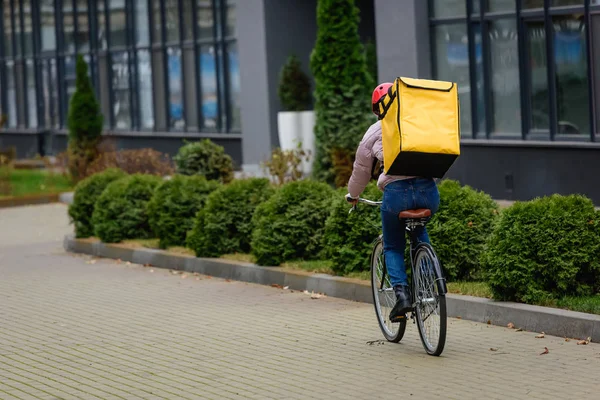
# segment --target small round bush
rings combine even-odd
[[[233,163],[231,158],[225,151],[223,147],[216,144],[208,139],[201,140],[203,141],[189,143],[181,147],[178,153],[174,158],[177,168],[178,173],[184,175],[203,175],[209,180],[217,180],[223,183],[229,183],[233,178]]]
[[[148,221],[147,205],[154,193],[155,188],[160,184],[161,178],[151,175],[134,174],[117,180],[108,185],[97,201],[92,219],[96,236],[106,243],[112,243],[119,242],[125,239],[144,239],[154,237]]]
[[[260,178],[249,178],[251,179],[235,180],[227,186],[221,187],[208,196],[205,207],[198,213],[194,221],[194,227],[187,235],[187,246],[195,251],[197,257],[218,257],[224,254],[237,253],[248,253],[250,249],[250,241],[252,230],[252,217],[257,206],[271,197],[274,192],[268,179]]]
[[[193,227],[194,218],[199,210],[205,205],[208,195],[219,187],[219,183],[215,181],[208,181],[202,176],[189,176],[177,175],[173,178],[163,182],[157,187],[153,196],[148,205],[148,212],[150,225],[153,231],[159,239],[160,248],[166,248],[170,246],[185,246],[186,234]]]
[[[480,266],[480,258],[485,248],[485,244],[492,231],[493,224],[498,215],[498,204],[487,194],[467,186],[461,186],[458,182],[450,180],[444,180],[438,186],[440,194],[440,206],[438,211],[427,225],[427,229],[433,246],[443,266],[446,277],[450,280],[466,280],[481,279]]]
[[[330,212],[335,192],[331,187],[324,183],[307,180],[288,183],[284,185],[268,200],[257,208],[253,217],[252,252],[258,264],[276,266],[285,261],[297,259],[315,259],[321,250],[323,233],[326,220]]]
[[[100,173],[91,176],[79,182],[75,188],[73,202],[69,207],[68,211],[71,221],[74,225],[76,238],[82,238],[89,237],[94,235],[94,229],[92,223],[92,215],[94,211],[94,206],[97,200],[106,187],[112,182],[125,176],[124,172],[118,169],[108,169]]]
[[[599,289],[600,271],[600,224],[592,202],[583,196],[577,195],[564,196],[555,195],[526,202],[518,202],[502,212],[489,241],[486,253],[483,258],[483,265],[488,282],[495,298],[530,303],[537,303],[566,295],[588,295]]]
[[[332,261],[332,268],[337,275],[348,275],[349,273],[369,270],[369,264],[373,241],[381,234],[381,220],[379,207],[372,207],[360,204],[356,211],[351,214],[348,213],[351,207],[343,196],[347,193],[347,189],[339,189],[337,197],[333,204],[333,208],[326,222],[323,243],[323,256],[327,259]],[[380,202],[383,194],[372,181],[367,187],[361,197]]]

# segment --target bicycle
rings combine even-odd
[[[370,264],[373,301],[379,325],[385,338],[391,342],[398,343],[404,336],[408,315],[417,326],[422,343],[428,355],[439,356],[442,352],[446,342],[447,321],[446,298],[447,289],[441,266],[432,246],[426,243],[417,242],[416,235],[416,228],[425,227],[431,216],[431,211],[427,209],[405,210],[399,214],[399,218],[404,219],[409,237],[411,273],[410,282],[412,309],[406,316],[398,322],[389,321],[389,315],[396,302],[394,291],[388,276],[383,253],[383,239],[382,234],[374,241]],[[372,206],[381,206],[382,203],[359,198],[358,202]],[[349,211],[351,212],[356,209],[356,205]]]

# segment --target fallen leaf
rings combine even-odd
[[[154,269],[150,269],[150,272],[153,273],[154,271]]]
[[[314,293],[314,290],[311,294],[311,299],[319,299],[323,297],[325,297],[325,295],[320,293]]]
[[[127,261],[126,264],[127,266],[131,265],[131,262]]]
[[[231,280],[229,279],[224,280],[227,282],[231,282]]]
[[[488,320],[487,323],[489,325],[491,325],[491,320]]]
[[[89,264],[94,264],[96,263],[96,259],[93,259],[86,262]]]
[[[471,221],[469,221],[468,224],[469,227],[472,227],[473,226],[473,222]]]
[[[544,352],[540,353],[540,355],[548,354],[549,352],[548,348],[546,347],[543,348],[545,349]]]
[[[517,330],[516,328],[516,332],[520,332],[524,330],[522,328],[518,328]]]
[[[288,290],[289,288],[289,286],[287,286],[283,287],[284,290]]]
[[[201,279],[198,277],[194,278],[198,281]]]
[[[307,291],[309,290],[304,290],[303,293],[309,295],[307,294],[311,294]]]
[[[577,345],[585,345],[589,344],[590,340],[589,339],[591,338],[586,339],[588,340],[581,340],[577,342]]]
[[[180,274],[180,271],[172,270],[170,270],[171,274],[178,275],[176,274]]]
[[[569,342],[571,340],[569,338],[565,338],[565,342]]]
[[[182,279],[186,279],[187,278],[187,274],[182,274],[181,277]]]
[[[118,264],[122,263],[122,261],[120,258],[116,260],[117,265]]]
[[[493,351],[494,351],[494,352],[498,350],[497,348],[491,348],[488,350]]]
[[[199,276],[199,273],[195,272],[192,274],[195,276]]]
[[[278,284],[271,284],[271,287],[282,289],[283,289],[283,286]]]
[[[460,319],[459,320],[463,318],[461,316],[457,316],[456,319]]]
[[[535,338],[543,338],[545,337],[545,333],[543,331],[542,333],[535,336]]]
[[[211,279],[212,277],[207,275],[206,278],[207,279]]]
[[[507,327],[510,329],[514,329],[515,327],[514,323],[510,322],[511,323],[508,323]]]
[[[149,267],[153,266],[149,263],[146,263],[142,265],[145,267]]]

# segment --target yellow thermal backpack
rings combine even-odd
[[[391,175],[401,175],[442,178],[460,154],[460,117],[457,84],[450,82],[398,77],[388,92],[388,94],[379,105],[382,125],[382,141],[384,157],[384,173]]]

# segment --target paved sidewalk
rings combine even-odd
[[[303,293],[194,275],[175,274],[164,270],[65,254],[59,240],[67,230],[64,205],[0,210],[0,241],[10,241],[0,247],[0,399],[337,399],[413,398],[488,399],[593,399],[600,389],[600,344],[577,345],[575,341],[547,336],[536,340],[535,334],[458,320],[450,320],[447,345],[442,357],[436,358],[425,355],[414,325],[410,325],[401,344],[384,343],[371,306],[332,298],[312,299]],[[54,227],[40,228],[41,219],[58,222]],[[546,346],[550,353],[540,355]]]

